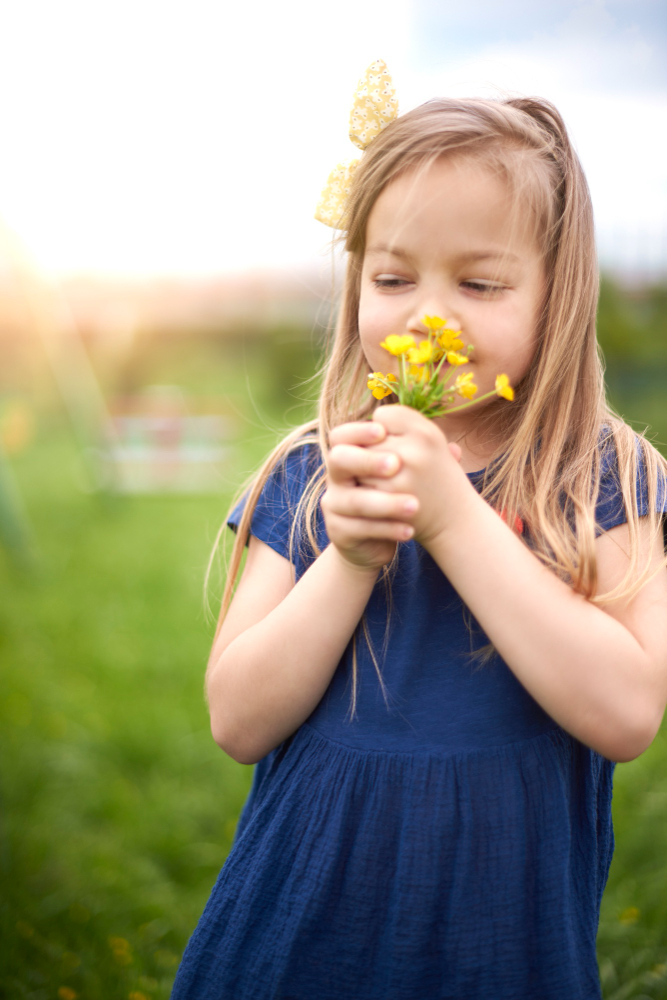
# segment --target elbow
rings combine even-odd
[[[262,758],[265,754],[256,749],[247,738],[247,733],[239,732],[239,727],[230,716],[229,707],[229,699],[225,692],[220,690],[210,662],[206,680],[206,696],[209,710],[211,733],[214,741],[226,754],[238,763],[252,765]]]
[[[612,735],[610,732],[604,741],[600,741],[601,745],[595,747],[602,755],[617,763],[627,763],[636,759],[650,747],[660,727],[662,719],[662,711],[658,714],[654,710],[637,714],[635,724],[631,726],[627,724],[617,727]]]
[[[216,744],[230,757],[239,764],[254,765],[265,755],[266,751],[261,751],[247,740],[240,738],[238,734],[233,733],[211,714],[211,733]]]

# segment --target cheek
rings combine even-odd
[[[376,304],[365,303],[362,301],[359,308],[358,321],[361,345],[365,355],[371,365],[377,366],[377,359],[385,355],[389,357],[383,349],[379,347],[380,342],[384,339],[387,333],[386,319],[384,316],[382,308]],[[370,359],[375,358],[375,363]]]
[[[518,381],[526,375],[530,369],[534,359],[537,347],[537,332],[530,324],[526,328],[522,337],[517,338],[511,360],[511,364],[514,369],[514,375],[515,381]]]

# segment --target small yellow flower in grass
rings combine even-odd
[[[459,353],[455,351],[448,351],[446,355],[446,359],[449,364],[453,366],[458,366],[469,363],[469,358],[465,355]]]
[[[636,923],[640,916],[640,912],[638,908],[634,906],[630,906],[623,910],[618,917],[620,923],[627,925]]]
[[[495,384],[495,391],[499,396],[511,401],[514,399],[514,391],[509,382],[509,377],[505,374],[501,374],[496,377]]]
[[[381,379],[391,382],[398,382],[397,377],[392,374],[383,375],[380,371],[371,375],[368,380],[367,385],[376,399],[381,399],[393,393],[392,390],[384,385]]]
[[[61,986],[58,990],[58,996],[59,1000],[77,1000],[78,994],[74,990],[69,987],[65,986]]]
[[[387,336],[386,340],[380,343],[380,347],[385,348],[391,355],[398,356],[407,353],[410,349],[416,346],[414,338],[410,335],[401,335],[393,334]]]
[[[150,1000],[150,998],[144,993],[140,991],[133,991],[128,994],[128,1000]]]
[[[432,361],[436,352],[434,344],[428,340],[423,340],[415,348],[411,348],[408,352],[408,361],[415,365],[421,365]]]
[[[109,939],[109,945],[115,961],[122,965],[128,965],[132,963],[132,953],[130,944],[125,938],[111,936]]]
[[[469,372],[458,375],[455,381],[454,386],[455,391],[460,395],[470,400],[473,398],[477,391],[477,387],[472,380],[474,376],[472,372]]]

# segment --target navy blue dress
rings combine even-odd
[[[320,704],[296,732],[256,765],[253,786],[239,823],[236,840],[186,950],[174,986],[172,1000],[588,1000],[601,997],[595,948],[599,909],[613,850],[611,807],[613,763],[577,741],[547,715],[497,655],[483,665],[472,653],[488,642],[468,616],[457,593],[425,550],[413,542],[401,545],[389,612],[384,584],[376,584],[365,614],[386,687],[386,703],[365,640],[357,639],[359,680],[357,717],[349,719],[352,644],[343,657]],[[302,445],[271,475],[252,521],[252,533],[288,558],[293,509],[320,457],[314,445]],[[626,520],[611,473],[604,480],[597,516],[603,531]],[[298,530],[293,553],[298,579],[314,559]],[[323,549],[328,541],[320,518],[318,540]],[[229,521],[239,524],[241,504]]]

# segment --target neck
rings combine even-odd
[[[438,418],[434,421],[440,428],[450,442],[458,444],[461,449],[461,456],[460,465],[466,473],[478,471],[487,467],[491,460],[502,451],[504,443],[492,429],[475,419],[476,413],[464,412]]]

